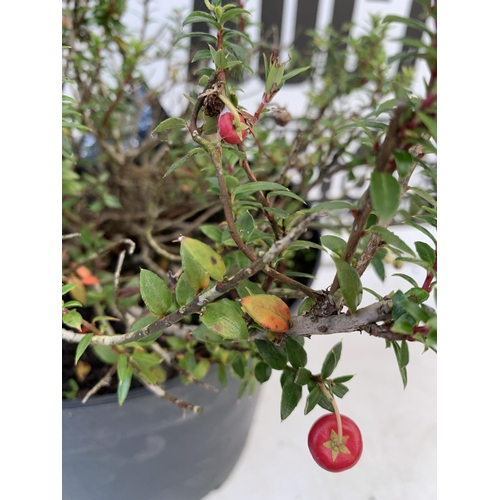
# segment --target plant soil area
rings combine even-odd
[[[71,399],[83,399],[88,392],[109,372],[111,366],[102,362],[94,353],[92,349],[87,349],[81,356],[77,365],[74,363],[77,344],[62,341],[62,382],[63,400],[64,398],[64,393],[70,393],[74,391],[74,384],[70,380],[75,380],[79,387],[76,393],[76,397]],[[100,395],[116,393],[118,385],[118,379],[115,372],[108,383],[97,391],[95,395]],[[132,378],[131,388],[141,387],[141,383]]]

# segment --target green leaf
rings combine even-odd
[[[413,250],[398,236],[396,234],[385,228],[380,226],[371,226],[370,231],[379,235],[381,240],[390,246],[396,248],[413,256],[416,256]]]
[[[286,191],[282,189],[283,190],[277,191],[271,191],[265,196],[268,200],[273,196],[282,196],[291,198],[296,200],[305,205],[306,205],[306,203],[300,196],[295,193],[291,191]]]
[[[205,358],[198,362],[195,368],[191,373],[191,374],[195,380],[202,380],[207,374],[209,370],[211,365],[209,360]]]
[[[409,282],[414,287],[418,288],[418,284],[414,279],[414,278],[405,274],[401,273],[395,273],[391,276],[397,276],[402,278]]]
[[[331,392],[336,396],[340,398],[344,398],[342,397],[349,391],[348,387],[341,383],[337,384],[336,384],[331,388]]]
[[[425,302],[431,296],[428,292],[417,286],[405,292],[405,296],[410,297],[414,297],[417,301],[418,304]]]
[[[172,164],[164,175],[164,177],[170,174],[183,165],[185,161],[189,159],[191,157],[196,155],[200,153],[205,153],[205,150],[199,147],[196,147],[190,151],[184,156],[180,159]]]
[[[327,398],[323,392],[320,392],[320,394],[318,402],[319,406],[330,412],[334,413],[334,409],[332,404],[330,400]]]
[[[407,151],[394,151],[393,154],[399,176],[402,178],[406,177],[411,171],[413,167],[413,162],[414,160],[412,155]]]
[[[151,271],[145,269],[141,269],[140,274],[140,292],[146,306],[151,313],[157,316],[162,316],[166,314],[171,305],[171,300],[172,298],[170,290],[164,280]]]
[[[222,387],[226,387],[228,382],[227,379],[227,375],[225,366],[223,364],[219,364],[217,368],[217,373],[218,379]]]
[[[353,375],[343,375],[345,376],[340,376],[333,379],[334,384],[342,384],[350,380],[355,376]]]
[[[321,244],[328,249],[339,256],[339,257],[343,255],[346,245],[345,240],[337,236],[333,235],[325,235],[320,237]]]
[[[254,342],[260,355],[261,355],[264,361],[272,368],[278,370],[283,370],[287,363],[287,354],[285,350],[277,348],[274,344],[267,340],[258,339],[254,341]]]
[[[216,53],[214,60],[214,62],[217,68],[223,70],[227,68],[227,62],[225,54],[223,50],[219,49]]]
[[[119,381],[118,388],[117,392],[119,405],[122,406],[128,394],[130,388],[132,376],[132,367],[128,363],[128,359],[126,354],[122,354],[118,356],[117,373]]]
[[[392,332],[401,334],[406,335],[411,335],[413,332],[414,323],[412,321],[411,323],[405,320],[403,316],[393,323],[391,330]]]
[[[436,142],[437,144],[437,122],[422,112],[417,112],[417,115],[427,128],[432,137]]]
[[[306,71],[310,68],[310,66],[306,66],[306,67],[297,68],[293,70],[288,73],[284,74],[284,75],[281,80],[281,85],[289,79],[297,75]]]
[[[322,246],[310,241],[304,240],[296,240],[289,246],[287,250],[305,249],[314,248],[321,251],[324,251],[324,248]]]
[[[243,356],[239,352],[238,355],[235,361],[231,365],[234,371],[239,378],[243,379],[245,376],[246,367],[246,363]]]
[[[379,215],[382,221],[390,220],[399,208],[401,191],[401,187],[397,180],[390,174],[386,173],[373,172],[371,177],[370,188],[370,195],[374,209]]]
[[[280,218],[284,219],[288,218],[290,214],[285,210],[280,209],[273,207],[263,207],[263,209],[271,214],[276,218]]]
[[[198,37],[202,41],[207,41],[205,42],[216,44],[218,39],[214,36],[205,32],[191,32],[189,33],[185,33],[181,35],[176,39],[175,44],[176,44],[183,39],[188,38],[193,38]]]
[[[380,294],[369,288],[365,287],[363,287],[363,290],[371,294],[380,301],[381,300],[383,300],[383,298]]]
[[[400,373],[403,383],[404,389],[407,384],[407,371],[406,367],[409,361],[409,356],[408,347],[406,341],[402,341],[401,348],[396,341],[392,341],[391,343],[393,347],[397,360]]]
[[[436,228],[437,226],[437,221],[435,216],[420,215],[416,216],[416,217]],[[424,207],[422,208],[427,208],[425,207]]]
[[[242,313],[239,305],[233,301],[224,298],[216,302],[209,304],[203,308],[202,314],[200,318],[203,324],[218,335],[226,339],[248,339],[248,330],[245,322],[242,317]]]
[[[212,15],[202,11],[194,11],[189,14],[184,20],[182,24],[182,28],[190,24],[199,23],[206,23],[216,28],[216,29],[220,29],[221,26]]]
[[[75,300],[69,300],[71,301],[64,302],[64,306],[62,306],[66,308],[77,307],[82,307],[82,305],[79,301]],[[95,322],[95,319],[94,320]]]
[[[191,61],[192,63],[202,59],[211,58],[211,51],[207,49],[201,49],[195,54]]]
[[[437,203],[436,201],[428,192],[416,187],[409,187],[409,190],[417,195],[434,207],[436,207]]]
[[[340,359],[342,350],[342,341],[340,341],[334,345],[332,349],[328,352],[324,360],[321,371],[321,377],[326,380],[332,373],[336,367]]]
[[[427,33],[432,36],[433,34],[432,30],[428,28],[426,24],[422,21],[411,18],[394,15],[387,15],[383,20],[384,23],[396,23],[396,22],[405,24],[410,27]]]
[[[318,404],[320,399],[322,395],[320,388],[316,385],[314,385],[314,386],[310,391],[308,396],[306,402],[304,413],[306,415]]]
[[[261,181],[257,181],[241,185],[234,190],[233,193],[234,196],[246,196],[254,193],[258,191],[270,191],[274,190],[279,191],[288,191],[288,189],[282,185],[277,183],[271,182]]]
[[[295,374],[294,382],[298,385],[305,385],[309,383],[311,379],[312,375],[312,373],[307,369],[303,367],[300,367],[297,371],[296,376]]]
[[[80,313],[75,310],[70,310],[70,311],[63,315],[62,318],[63,323],[69,326],[78,330],[82,329],[81,328],[82,319],[83,319]]]
[[[376,255],[372,258],[371,264],[374,269],[376,273],[382,281],[384,281],[386,277],[385,267],[384,263],[382,259]],[[366,290],[366,287],[363,287],[363,290]]]
[[[297,311],[297,315],[300,316],[304,313],[310,311],[311,309],[315,304],[314,300],[309,297],[306,297],[301,303]]]
[[[239,390],[237,396],[237,400],[239,400],[243,395],[249,382],[248,378],[242,380],[240,384]]]
[[[175,290],[175,295],[177,303],[181,306],[185,305],[195,299],[196,291],[192,286],[189,281],[186,272],[182,273],[177,282]]]
[[[436,255],[435,251],[431,246],[424,242],[419,241],[415,242],[415,247],[419,256],[423,261],[428,262],[432,267],[436,260]]]
[[[92,349],[94,353],[102,362],[107,364],[112,365],[118,361],[118,353],[110,346],[97,344],[92,346]]]
[[[177,350],[175,351],[186,349],[187,345],[187,343],[185,339],[179,337],[171,336],[166,336],[165,340],[172,349]]]
[[[202,290],[209,284],[209,274],[193,256],[190,252],[185,252],[183,253],[181,244],[181,252],[182,266],[188,282],[191,287],[197,292]],[[187,299],[187,295],[188,291],[184,289],[180,293],[181,301],[183,296]]]
[[[75,379],[70,378],[67,382],[70,387],[70,391],[62,391],[63,398],[68,399],[76,399],[79,390],[79,386]]]
[[[422,226],[411,221],[406,222],[407,225],[414,228],[418,230],[427,236],[432,240],[437,247],[437,241],[434,235],[426,228]]]
[[[68,284],[62,285],[62,295],[64,295],[76,287],[76,284],[70,283],[72,284]]]
[[[257,284],[249,280],[243,280],[240,285],[236,290],[240,298],[250,295],[259,295],[265,293],[261,287]]]
[[[272,373],[272,369],[267,363],[260,361],[259,361],[255,367],[254,370],[254,374],[256,378],[261,384],[266,382],[270,377]]]
[[[297,369],[304,367],[307,363],[307,354],[305,350],[299,342],[291,337],[287,337],[285,345],[285,349],[287,354],[288,360],[293,367]]]
[[[201,265],[214,280],[221,281],[223,280],[226,269],[222,257],[209,246],[202,242],[192,238],[182,237],[180,255],[181,253],[181,260],[185,258],[186,254],[190,254],[193,259]]]
[[[149,352],[142,351],[138,351],[130,355],[130,359],[142,370],[146,370],[158,365],[162,362],[162,358],[158,354]]]
[[[206,224],[208,225],[204,225],[200,226],[200,229],[205,235],[216,243],[221,243],[222,241],[222,236],[223,232],[221,228],[210,224]]]
[[[232,8],[228,10],[221,16],[220,21],[222,25],[223,25],[229,21],[234,19],[243,15],[251,15],[251,13],[247,10],[239,8]]]
[[[180,118],[172,117],[161,122],[152,132],[152,134],[162,132],[181,129],[187,127],[186,121]]]
[[[179,361],[179,366],[190,374],[195,370],[197,362],[196,359],[194,352],[188,350]]]
[[[248,241],[252,234],[255,228],[255,222],[253,218],[249,212],[245,211],[244,213],[239,216],[236,222],[236,227],[240,235],[244,242]]]
[[[337,268],[337,274],[341,291],[346,304],[349,309],[352,313],[356,312],[357,307],[360,303],[362,299],[363,289],[361,281],[355,269],[348,264],[342,259],[334,257],[334,261]]]
[[[347,209],[352,210],[357,207],[353,204],[342,201],[328,201],[326,202],[321,202],[317,204],[313,207],[308,209],[300,210],[297,214],[307,214],[323,210],[328,210],[332,211],[336,210]]]
[[[401,341],[401,347],[399,355],[399,366],[402,368],[407,366],[409,362],[409,353],[408,344],[406,340]]]
[[[75,355],[75,365],[76,365],[81,356],[84,352],[88,346],[89,346],[93,336],[93,332],[85,335],[79,343],[78,343]]]
[[[283,387],[282,392],[280,412],[282,421],[286,419],[292,412],[296,407],[301,398],[302,394],[302,387],[294,383],[293,377],[289,377],[286,381]]]

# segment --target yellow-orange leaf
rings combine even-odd
[[[250,295],[242,298],[241,303],[243,311],[247,313],[257,323],[265,329],[275,332],[286,332],[290,327],[289,323],[291,316],[290,310],[284,301],[278,297],[273,295],[259,294],[257,295]]]

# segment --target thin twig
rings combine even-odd
[[[400,119],[403,112],[406,108],[406,105],[401,105],[396,108],[390,121],[384,141],[378,152],[375,163],[375,172],[385,173],[389,173],[394,170],[395,166],[389,164],[389,160],[392,153],[397,146],[399,139],[398,133],[400,126]],[[360,201],[360,205],[355,218],[342,258],[345,262],[350,263],[358,247],[360,240],[364,236],[366,224],[372,211],[372,203],[369,188],[367,188]],[[338,290],[339,286],[338,274],[337,272],[328,292],[332,295]]]
[[[92,395],[96,394],[102,387],[109,386],[111,380],[117,369],[117,365],[116,364],[111,367],[106,373],[103,378],[102,378],[90,389],[82,400],[82,404],[86,403]]]
[[[140,372],[134,372],[135,375],[148,390],[154,394],[173,403],[182,409],[187,410],[199,414],[203,413],[204,408],[201,406],[195,405],[189,402],[182,400],[167,392],[159,386],[151,384]]]

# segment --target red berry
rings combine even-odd
[[[217,129],[223,140],[230,144],[238,144],[242,142],[245,138],[247,134],[247,130],[241,130],[241,139],[238,135],[234,127],[233,122],[234,116],[226,106],[219,116],[217,124]],[[243,116],[240,112],[239,114],[240,122],[245,123]]]
[[[326,470],[332,472],[339,472],[344,471],[354,466],[359,460],[361,456],[363,448],[362,436],[359,428],[353,420],[343,415],[340,415],[342,424],[342,441],[338,443],[338,433],[337,420],[335,414],[331,413],[321,417],[315,422],[310,430],[308,437],[308,446],[312,456],[316,463]]]

